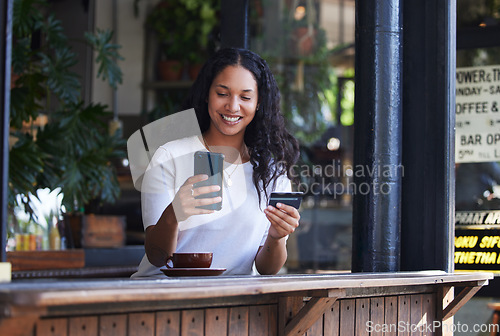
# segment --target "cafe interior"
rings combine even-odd
[[[4,42],[5,83],[10,92],[2,96],[9,150],[3,150],[2,211],[2,257],[0,281],[20,286],[19,294],[33,282],[87,282],[91,288],[99,281],[126,281],[136,270],[144,254],[144,232],[141,209],[141,193],[134,183],[127,141],[152,122],[181,113],[181,106],[201,66],[212,53],[226,45],[254,50],[266,60],[276,78],[281,94],[281,109],[289,130],[300,142],[300,157],[295,168],[299,179],[293,190],[303,192],[300,225],[287,241],[288,260],[277,276],[295,280],[302,276],[345,275],[368,272],[377,274],[437,270],[448,275],[462,273],[469,278],[449,282],[466,298],[444,316],[454,315],[455,323],[492,323],[497,313],[493,305],[500,300],[496,278],[500,264],[474,267],[458,263],[456,256],[455,213],[500,211],[500,178],[493,182],[488,194],[481,195],[481,207],[455,208],[455,184],[476,184],[469,173],[459,177],[454,168],[486,161],[473,159],[455,160],[455,72],[462,69],[500,66],[500,0],[469,0],[441,1],[425,7],[398,0],[404,19],[399,19],[388,9],[381,10],[382,22],[370,23],[367,1],[343,0],[106,0],[8,0],[2,10],[4,16],[10,4],[10,23],[1,22],[11,34]],[[381,178],[396,191],[372,196],[371,189]],[[414,21],[423,14],[431,27],[422,34]],[[209,300],[194,289],[185,292],[190,301]],[[47,316],[61,318],[64,308],[53,308]],[[385,66],[404,75],[393,77],[380,69]],[[495,154],[487,161],[497,165],[500,148],[497,144]],[[116,313],[112,308],[101,308],[100,317]],[[481,227],[493,236],[498,228],[493,225]],[[154,308],[169,313],[175,303]],[[275,288],[260,289],[274,300]],[[153,284],[147,282],[147,297],[154,295]],[[291,334],[291,322],[286,329],[277,328],[280,334]],[[417,78],[419,72],[425,72],[425,86]],[[322,332],[326,335],[327,315],[323,316]],[[468,227],[460,227],[465,236],[473,236]],[[380,32],[392,29],[397,26],[388,36],[378,37]],[[414,20],[402,3],[416,11]],[[36,322],[37,336],[46,325]],[[444,47],[434,47],[442,41],[449,43]],[[380,171],[369,170],[375,163]],[[407,283],[394,281],[401,288]],[[417,56],[423,44],[427,48]]]

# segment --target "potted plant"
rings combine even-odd
[[[187,19],[185,11],[179,10],[175,10],[172,8],[174,4],[166,1],[160,1],[153,9],[147,18],[146,23],[147,27],[155,34],[159,47],[158,71],[161,79],[166,80],[180,80],[182,75],[183,67],[183,59],[186,53],[185,46],[183,42],[183,36],[175,32],[181,22],[177,16],[178,13],[182,19]]]
[[[163,79],[168,80],[179,80],[182,76],[182,72],[185,65],[192,66],[194,72],[205,59],[208,54],[210,35],[217,23],[218,0],[202,1],[204,0],[161,0],[151,11],[146,19],[146,25],[155,35],[158,42],[160,52],[158,64],[160,73]]]
[[[71,69],[79,60],[72,50],[60,22],[50,13],[49,2],[45,0],[14,0],[13,29],[12,68],[16,78],[11,91],[9,167],[9,203],[11,207],[23,205],[26,211],[30,212],[29,195],[36,197],[38,189],[60,190],[63,197],[63,212],[76,213],[92,200],[112,202],[118,197],[120,191],[114,166],[110,163],[115,157],[124,155],[124,142],[119,133],[109,134],[107,124],[111,114],[106,105],[91,103],[86,105],[81,97],[79,77]],[[98,77],[107,81],[114,88],[121,82],[122,74],[116,62],[121,58],[116,50],[120,47],[112,43],[112,31],[99,31],[95,34],[86,33],[84,42],[94,48],[98,65]],[[40,116],[44,116],[47,122],[37,125]]]
[[[326,32],[319,26],[314,1],[308,0],[304,4],[299,5],[299,1],[293,1],[289,7],[285,7],[280,26],[278,28],[280,36],[286,37],[273,40],[277,43],[265,43],[266,36],[261,36],[262,43],[254,43],[263,49],[255,50],[262,55],[268,62],[276,77],[281,94],[281,108],[287,122],[287,126],[298,139],[303,146],[308,146],[314,143],[323,133],[331,122],[325,118],[324,108],[326,104],[325,93],[335,85],[332,80],[329,60],[330,54],[326,41]]]
[[[295,0],[291,6],[287,22],[290,45],[290,50],[295,54],[301,56],[308,56],[313,54],[318,46],[318,31],[321,30],[317,21],[317,12],[313,0],[306,0],[305,5],[299,5],[299,1]]]
[[[197,76],[203,64],[208,58],[212,52],[216,49],[216,27],[219,21],[218,15],[220,3],[220,0],[207,0],[209,1],[197,0],[197,6],[193,9],[198,12],[198,17],[197,21],[188,22],[188,30],[192,32],[192,37],[188,52],[189,77],[194,80]]]

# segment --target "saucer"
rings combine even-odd
[[[162,268],[161,271],[166,275],[171,277],[192,276],[216,276],[222,274],[227,268]]]

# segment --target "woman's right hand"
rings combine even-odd
[[[179,189],[174,198],[172,204],[174,208],[175,215],[178,222],[183,221],[193,215],[206,214],[214,213],[214,210],[210,210],[198,208],[200,206],[208,205],[218,203],[223,199],[219,196],[211,198],[194,198],[204,194],[220,191],[220,186],[216,185],[198,187],[194,188],[194,184],[208,179],[207,175],[202,174],[189,177]]]

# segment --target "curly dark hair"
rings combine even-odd
[[[203,66],[188,95],[184,108],[194,108],[197,116],[201,132],[203,133],[208,130],[210,123],[207,100],[211,84],[215,77],[228,66],[241,66],[251,72],[257,84],[259,101],[258,108],[252,121],[245,130],[244,141],[249,151],[250,161],[253,167],[253,182],[259,195],[259,201],[263,191],[268,200],[268,186],[275,183],[277,178],[281,175],[285,174],[294,181],[294,176],[291,171],[299,156],[299,143],[288,131],[285,126],[285,121],[280,109],[280,92],[274,77],[265,60],[255,53],[246,49],[224,48],[216,52]]]

